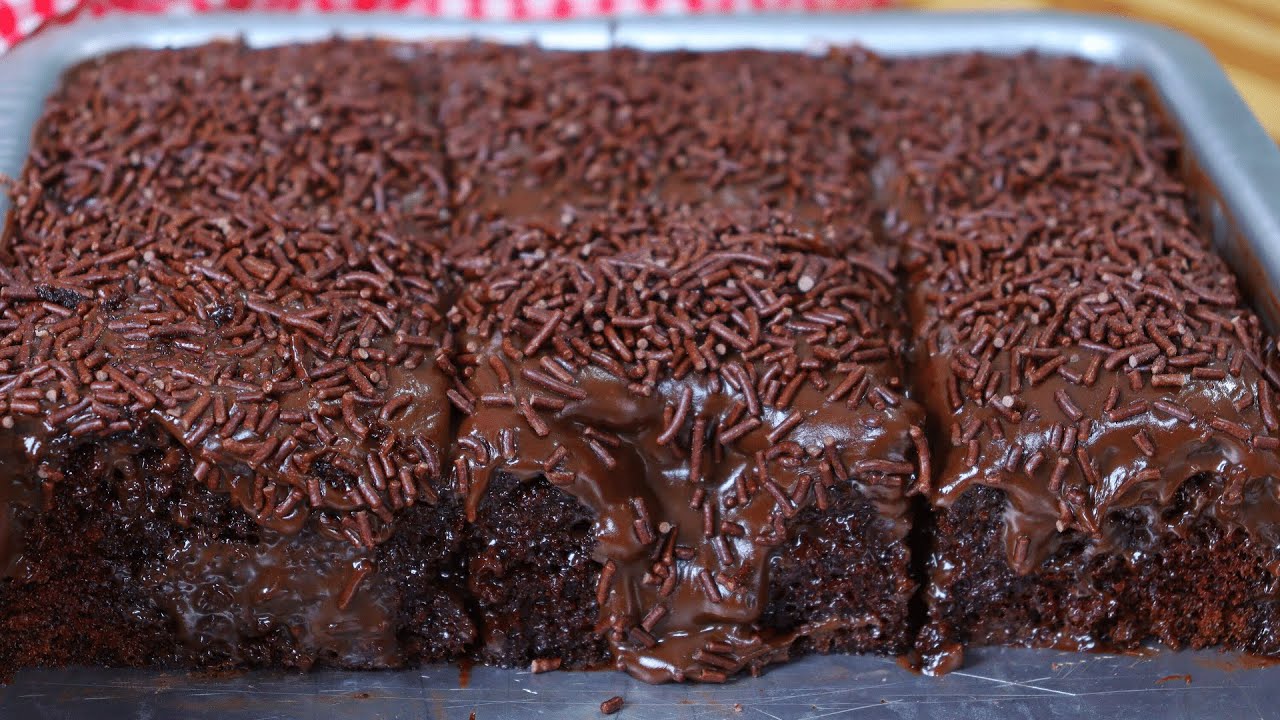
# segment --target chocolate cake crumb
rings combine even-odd
[[[605,715],[610,715],[618,713],[622,708],[625,702],[623,697],[619,696],[614,696],[601,703],[600,708],[601,713]]]
[[[530,672],[536,674],[554,671],[560,668],[562,662],[561,658],[556,657],[552,658],[538,658],[534,659],[530,666]]]

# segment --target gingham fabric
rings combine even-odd
[[[363,12],[390,11],[420,16],[483,19],[522,19],[651,14],[670,15],[777,11],[834,12],[872,9],[891,5],[894,0],[177,0],[0,0],[0,52],[27,37],[44,25],[66,20],[86,13],[96,16],[118,13],[153,14],[193,14],[226,11],[325,12]]]

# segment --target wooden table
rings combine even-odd
[[[1177,29],[1197,38],[1209,48],[1226,68],[1236,87],[1271,134],[1280,141],[1280,0],[901,0],[904,6],[925,9],[1051,9],[1118,14],[1154,22]]]

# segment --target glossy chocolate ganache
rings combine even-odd
[[[36,665],[383,668],[454,659],[546,669],[616,666],[648,681],[717,681],[807,652],[923,653],[928,668],[947,669],[965,642],[1131,647],[1146,639],[1274,653],[1276,406],[1275,349],[1206,238],[1178,172],[1180,145],[1131,75],[1070,60],[970,56],[886,61],[868,54],[565,52],[472,43],[333,42],[262,50],[231,43],[117,53],[74,68],[48,103],[12,198],[0,276],[0,674]]]

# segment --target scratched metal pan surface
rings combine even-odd
[[[740,718],[809,719],[836,717],[944,718],[1259,718],[1280,716],[1280,670],[1226,654],[1159,651],[1140,657],[1008,649],[972,650],[966,667],[941,679],[913,675],[886,658],[842,656],[808,658],[723,686],[647,686],[619,673],[548,673],[475,668],[466,682],[455,666],[381,673],[319,672],[306,675],[258,672],[218,680],[169,672],[87,669],[25,671],[0,692],[0,718],[258,720],[268,718],[471,718],[598,718],[600,701],[619,694],[627,701],[620,717],[665,719]],[[860,44],[890,56],[972,50],[1007,54],[1031,49],[1135,68],[1147,77],[1184,133],[1190,152],[1188,172],[1203,178],[1203,206],[1218,243],[1273,329],[1280,326],[1274,288],[1280,287],[1280,153],[1202,47],[1170,31],[1120,20],[1061,14],[920,15],[885,13],[872,16],[793,16],[512,23],[424,20],[372,15],[292,15],[248,14],[170,18],[123,17],[82,21],[41,34],[0,59],[0,174],[19,173],[41,105],[66,67],[86,58],[122,47],[190,45],[235,35],[261,45],[319,39],[334,34],[419,39],[469,37],[583,50],[625,45],[649,49],[750,47],[804,51],[832,44]]]

